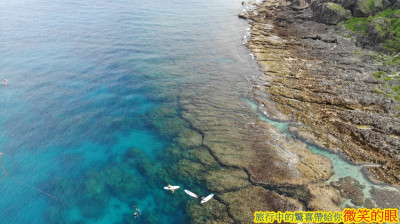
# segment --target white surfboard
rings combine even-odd
[[[173,190],[178,189],[181,187],[179,186],[172,186],[170,187],[164,187],[165,190]]]
[[[185,189],[184,191],[186,191],[184,192],[191,196],[195,198],[198,198],[198,196],[192,192],[188,190]]]
[[[202,203],[204,203],[210,200],[214,195],[212,192],[211,194],[204,198],[201,202]]]

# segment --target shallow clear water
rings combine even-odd
[[[259,72],[254,64],[249,64],[249,57],[241,39],[248,25],[237,17],[242,1],[215,0],[131,1],[124,0],[108,1],[69,0],[65,1],[25,0],[0,0],[0,79],[8,79],[8,86],[0,86],[0,151],[4,154],[1,162],[8,174],[0,171],[0,223],[131,223],[181,223],[189,221],[184,206],[188,198],[181,193],[172,194],[161,189],[174,179],[174,174],[167,171],[174,158],[162,155],[174,137],[159,131],[163,128],[162,118],[155,119],[152,113],[165,104],[176,107],[177,87],[184,83],[195,82],[222,72],[237,77],[250,71]],[[133,204],[144,211],[135,221],[132,213]]]
[[[357,180],[360,184],[366,187],[362,189],[366,199],[371,197],[370,190],[374,187],[380,189],[392,190],[397,191],[397,189],[390,186],[382,185],[378,185],[373,183],[367,179],[362,170],[363,166],[351,163],[343,158],[339,155],[303,141],[313,153],[322,155],[330,159],[332,163],[334,174],[325,182],[329,183],[333,181],[337,181],[341,178],[347,177],[349,176]],[[284,134],[290,138],[294,137],[289,130],[290,122],[282,122],[273,120],[267,117],[258,111],[258,113],[259,119],[264,121],[272,125]],[[242,99],[251,106],[250,107],[255,111],[259,110],[257,109],[257,104],[246,98]],[[349,199],[346,203],[355,207],[357,207],[352,204]]]

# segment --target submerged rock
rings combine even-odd
[[[248,176],[243,170],[237,169],[227,169],[221,168],[221,169],[210,171],[205,175],[205,181],[206,179],[207,186],[210,191],[219,193],[224,192],[235,190],[249,186],[251,184],[248,180]]]
[[[186,130],[181,131],[176,139],[177,142],[180,147],[185,148],[189,148],[198,147],[202,145],[202,135],[198,132],[194,130],[190,129],[186,129]]]
[[[365,186],[360,184],[359,181],[349,176],[344,178],[339,178],[339,180],[337,181],[331,181],[330,185],[337,189],[342,197],[350,199],[352,203],[358,206],[362,205],[364,201],[364,194],[362,190]]]
[[[300,202],[295,199],[283,196],[271,191],[269,191],[259,186],[252,186],[238,190],[220,195],[219,196],[224,204],[228,204],[228,211],[232,216],[237,223],[251,223],[254,219],[254,212],[257,211],[299,211],[304,209],[304,206]]]
[[[189,216],[190,214],[191,223],[196,224],[223,224],[236,223],[230,216],[225,205],[214,199],[213,199],[204,204],[199,204],[198,201],[192,201],[187,204],[187,209]]]

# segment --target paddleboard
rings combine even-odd
[[[204,198],[201,202],[202,203],[204,203],[210,200],[214,195],[212,192],[211,194]]]
[[[190,191],[185,189],[184,191],[186,191],[184,192],[191,196],[197,198],[198,198],[198,196],[192,192]]]
[[[164,187],[165,190],[173,190],[178,189],[181,187],[179,186],[172,186],[170,187]]]

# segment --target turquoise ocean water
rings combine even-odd
[[[176,101],[176,88],[182,84],[200,79],[206,74],[223,72],[235,76],[252,71],[258,72],[256,65],[248,63],[250,59],[241,39],[248,25],[245,21],[239,20],[236,15],[241,9],[241,1],[215,0],[151,0],[78,0],[1,0],[0,5],[0,79],[8,79],[8,85],[0,87],[0,150],[3,154],[2,163],[4,170],[0,172],[0,223],[185,223],[189,221],[185,208],[187,197],[181,194],[173,195],[161,188],[174,180],[174,176],[164,172],[175,161],[163,154],[173,138],[160,132],[164,123],[151,116],[162,105]],[[132,214],[132,205],[136,205],[143,211],[136,221]],[[186,187],[191,188],[189,180]]]

